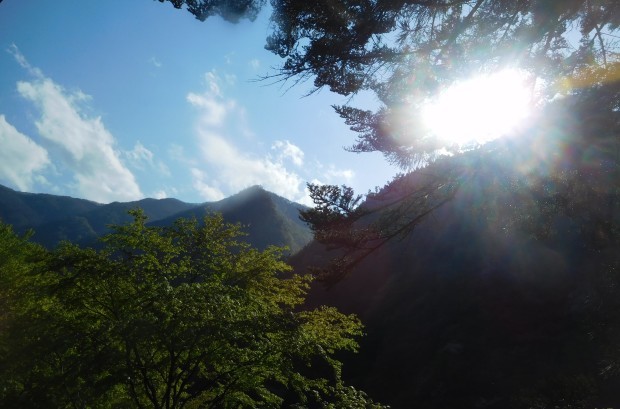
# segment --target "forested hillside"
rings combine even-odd
[[[617,289],[620,284],[620,183],[614,139],[609,138],[599,122],[581,122],[579,126],[592,132],[577,134],[572,120],[561,122],[563,139],[549,145],[550,135],[560,135],[560,128],[534,128],[517,138],[490,144],[483,149],[446,158],[399,179],[367,199],[359,209],[382,209],[379,213],[361,217],[351,230],[363,235],[389,221],[406,206],[398,207],[424,188],[448,169],[459,176],[447,201],[418,223],[412,231],[385,242],[348,271],[346,276],[333,282],[329,267],[326,284],[315,284],[309,298],[310,305],[334,305],[346,312],[358,314],[366,325],[367,337],[362,341],[361,355],[348,358],[344,377],[394,408],[576,408],[613,407],[620,403],[620,380],[617,370],[620,360],[617,349],[620,339]],[[337,235],[326,245],[314,242],[295,257],[292,264],[302,273],[310,266],[325,267],[344,253],[354,258],[360,249],[328,249],[337,246]],[[424,199],[432,202],[445,200],[445,194],[436,193]]]
[[[235,195],[217,202],[198,204],[185,203],[175,199],[148,199],[132,202],[101,204],[79,199],[45,194],[37,194],[18,192],[0,185],[0,220],[13,226],[17,232],[22,233],[29,229],[34,229],[33,240],[49,248],[55,247],[62,239],[85,245],[97,245],[97,239],[110,231],[108,226],[122,224],[131,221],[129,210],[139,208],[143,210],[150,223],[160,226],[170,226],[177,218],[194,218],[201,220],[205,215],[215,212],[221,213],[229,223],[240,223],[246,227],[249,242],[257,248],[263,249],[270,245],[287,246],[291,253],[298,251],[311,240],[311,231],[298,217],[298,211],[304,207],[268,192],[257,186],[249,188]]]

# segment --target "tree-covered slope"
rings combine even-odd
[[[57,221],[76,214],[81,214],[96,209],[102,205],[91,201],[63,196],[59,196],[47,194],[38,194],[19,192],[4,186],[0,185],[0,220],[8,224],[13,225],[16,230],[19,231],[46,223]]]
[[[105,205],[74,198],[42,194],[22,193],[0,186],[0,219],[20,232],[30,229],[35,231],[33,240],[49,248],[53,247],[63,239],[86,245],[92,245],[96,243],[97,238],[109,231],[108,226],[127,223],[132,220],[127,211],[140,207],[153,225],[168,226],[180,217],[201,219],[209,213],[220,212],[228,222],[245,224],[248,235],[247,239],[253,246],[263,249],[270,245],[287,246],[291,252],[296,252],[311,240],[311,234],[308,228],[298,217],[299,209],[304,207],[287,200],[256,186],[245,190],[235,195],[217,202],[198,204],[185,203],[175,199],[147,199],[131,202],[115,202]]]
[[[169,198],[163,199],[149,199],[130,202],[115,202],[104,205],[83,213],[76,213],[64,218],[47,223],[31,226],[36,231],[33,240],[49,248],[53,247],[62,240],[67,240],[78,243],[91,245],[96,242],[97,238],[109,231],[107,226],[126,223],[132,220],[127,211],[137,208],[143,209],[149,220],[156,221],[197,206],[196,204],[185,203],[178,200]]]
[[[613,407],[620,403],[617,348],[620,319],[617,292],[620,279],[618,179],[613,177],[616,168],[609,166],[611,153],[591,145],[582,151],[574,140],[556,163],[537,161],[537,155],[550,154],[540,148],[547,135],[532,132],[518,141],[499,143],[484,150],[447,159],[448,166],[464,170],[455,197],[425,218],[410,234],[387,243],[369,256],[342,280],[330,286],[316,286],[310,296],[311,305],[329,304],[360,315],[367,328],[360,355],[352,358],[345,376],[394,408],[562,408]],[[292,260],[298,271],[305,271],[308,265],[323,264],[337,253],[313,242]],[[420,175],[436,173],[444,163],[431,165],[409,176],[414,186]],[[366,206],[375,206],[372,196]]]
[[[299,210],[304,207],[265,190],[259,186],[253,186],[242,191],[237,194],[214,203],[207,203],[178,214],[173,217],[160,220],[155,224],[164,225],[169,224],[175,218],[181,217],[186,218],[194,217],[199,219],[209,212],[220,212],[228,222],[239,223],[245,226],[245,230],[248,234],[248,240],[254,247],[262,249],[270,245],[287,246],[291,253],[295,253],[308,243],[312,237],[310,230],[299,218]]]

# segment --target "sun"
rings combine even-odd
[[[525,122],[533,110],[533,91],[527,80],[527,75],[522,71],[511,69],[506,69],[489,75],[479,76],[457,83],[444,91],[435,98],[428,101],[422,108],[422,118],[425,127],[431,135],[437,138],[448,147],[455,147],[463,148],[469,146],[482,144],[506,135]]]

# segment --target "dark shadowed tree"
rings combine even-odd
[[[367,352],[368,370],[358,377],[369,387],[375,382],[401,396],[401,407],[410,407],[413,400],[418,407],[573,408],[609,407],[613,404],[598,405],[595,396],[608,403],[618,403],[619,325],[618,308],[620,221],[620,1],[609,0],[272,0],[272,28],[266,47],[284,60],[270,79],[313,83],[312,91],[324,88],[348,97],[367,91],[376,96],[380,106],[372,110],[350,104],[333,107],[358,138],[349,149],[354,152],[379,152],[404,171],[384,188],[363,198],[345,186],[309,186],[316,207],[301,215],[311,225],[317,240],[338,252],[334,263],[319,273],[334,282],[389,241],[407,235],[438,208],[459,194],[459,201],[439,212],[458,228],[479,235],[455,244],[448,236],[435,241],[446,252],[424,260],[441,266],[423,266],[424,272],[439,272],[444,264],[451,266],[444,274],[415,274],[416,264],[399,266],[379,294],[394,298],[384,302],[367,324],[376,344],[365,345],[384,354]],[[446,158],[437,154],[443,143],[427,132],[418,113],[427,99],[461,79],[510,67],[526,70],[539,98],[537,119],[525,127],[518,141],[497,141],[473,151]],[[530,248],[526,242],[539,244],[575,266],[574,276],[562,276],[540,298],[534,285],[512,281],[502,260],[493,260],[492,245],[475,243],[483,234],[466,226],[496,226],[499,240],[506,234],[525,238],[514,251],[515,255]],[[462,360],[441,348],[438,334],[446,334],[446,340],[468,338]],[[487,398],[503,373],[520,374],[498,388],[499,402]],[[498,305],[499,322],[488,322],[489,305]],[[503,315],[512,309],[533,332]],[[355,289],[346,295],[355,300],[358,281],[348,280],[341,287]],[[466,263],[478,256],[484,263],[478,272]],[[498,280],[484,292],[479,284],[490,279]],[[505,341],[496,338],[503,328],[511,330]],[[519,264],[512,267],[519,278],[526,268]],[[381,270],[385,257],[368,264]],[[454,212],[464,219],[452,221],[446,211]],[[549,280],[551,272],[541,270],[539,279]],[[557,294],[567,302],[552,307]],[[566,354],[564,359],[547,359],[557,352]],[[419,327],[410,325],[422,317],[428,318]],[[503,365],[488,362],[490,356],[499,358]],[[479,387],[468,404],[463,398]],[[437,349],[437,355],[427,357],[425,351]],[[368,297],[357,302],[373,305]],[[465,212],[454,210],[465,203]]]
[[[354,152],[381,152],[388,161],[402,168],[405,173],[395,177],[388,190],[399,190],[402,194],[398,200],[389,192],[373,197],[373,206],[357,212],[348,200],[352,192],[335,186],[311,189],[317,208],[301,216],[311,224],[319,240],[330,246],[341,245],[348,254],[337,263],[339,270],[355,263],[359,256],[371,253],[378,243],[408,232],[433,209],[452,196],[459,183],[472,169],[457,171],[440,166],[429,176],[412,184],[405,180],[412,170],[436,160],[444,143],[433,137],[421,126],[420,107],[428,97],[461,78],[508,67],[516,67],[527,71],[539,90],[541,102],[560,96],[571,96],[575,104],[596,111],[596,116],[612,124],[612,142],[617,143],[618,93],[616,87],[620,65],[618,55],[620,16],[620,3],[614,0],[570,0],[558,1],[536,0],[358,0],[272,0],[272,33],[267,37],[266,47],[285,61],[270,78],[296,83],[311,79],[315,90],[325,87],[338,94],[350,96],[366,90],[374,93],[381,104],[374,111],[347,105],[333,107],[357,135],[357,140],[349,149]],[[202,20],[210,14],[200,10],[217,10],[212,1],[172,1],[178,7],[186,4],[190,12]],[[389,209],[389,217],[376,218],[359,229],[359,219],[374,219],[370,215],[380,209]],[[254,1],[247,9],[255,13],[263,4]],[[593,95],[607,95],[596,103]],[[581,137],[588,139],[592,135],[581,132]],[[342,208],[342,202],[348,202],[348,208]],[[588,115],[587,123],[595,122]]]
[[[340,0],[334,1],[272,0],[272,32],[267,39],[266,48],[286,60],[275,75],[296,81],[312,78],[316,89],[326,86],[332,91],[344,95],[351,95],[363,90],[370,90],[378,96],[383,105],[376,113],[348,107],[334,107],[360,137],[352,149],[356,151],[381,151],[392,161],[406,167],[427,158],[441,146],[419,134],[415,116],[406,124],[396,124],[393,119],[398,110],[418,104],[439,88],[465,76],[507,66],[520,67],[545,80],[550,93],[562,92],[557,87],[593,85],[595,72],[609,70],[617,72],[618,52],[618,28],[620,24],[620,3],[613,0],[569,0],[563,1],[515,0]],[[226,15],[227,8],[237,10],[239,15],[253,18],[265,2],[248,0],[232,1],[169,0],[177,7],[187,5],[187,10],[202,20],[213,14]]]
[[[157,0],[161,2],[170,2],[175,8],[180,9],[184,7],[198,19],[203,21],[210,17],[215,15],[220,16],[226,20],[235,23],[245,18],[253,21],[265,4],[265,0]]]
[[[620,67],[618,56],[618,27],[620,23],[620,3],[613,1],[520,1],[488,0],[466,1],[350,1],[308,2],[292,1],[272,1],[274,29],[266,47],[286,60],[275,77],[297,81],[312,78],[316,90],[324,87],[343,95],[353,95],[361,91],[372,91],[382,104],[375,112],[350,106],[334,106],[336,111],[359,137],[349,149],[354,152],[382,152],[390,162],[401,167],[407,173],[397,178],[361,211],[353,212],[339,208],[338,204],[350,191],[334,196],[333,187],[310,189],[317,207],[301,215],[312,225],[318,240],[330,246],[341,244],[345,252],[329,270],[330,274],[345,271],[388,239],[407,233],[433,209],[451,198],[461,179],[473,173],[475,169],[455,169],[453,164],[430,167],[425,176],[410,176],[410,170],[435,160],[443,142],[426,134],[416,113],[427,98],[460,78],[508,67],[518,67],[527,71],[541,85],[541,101],[563,95],[571,97],[574,115],[587,127],[595,126],[591,110],[606,123],[606,144],[618,144],[618,74]],[[384,215],[366,223],[357,222],[362,213],[368,214],[379,208]],[[582,129],[574,133],[591,142],[595,131]]]

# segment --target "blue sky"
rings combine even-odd
[[[294,86],[255,81],[262,75],[274,73],[281,60],[263,49],[269,30],[268,10],[263,12],[255,22],[244,21],[235,25],[214,17],[201,24],[191,14],[152,0],[111,0],[101,1],[65,0],[4,0],[0,5],[0,184],[22,191],[50,193],[90,199],[102,203],[134,200],[146,197],[175,197],[187,202],[215,201],[256,184],[294,201],[307,202],[306,181],[350,185],[362,193],[384,183],[396,172],[378,155],[355,155],[342,148],[352,144],[355,136],[330,107],[347,101],[325,90],[304,98],[312,84]],[[372,98],[357,102],[373,105]]]

